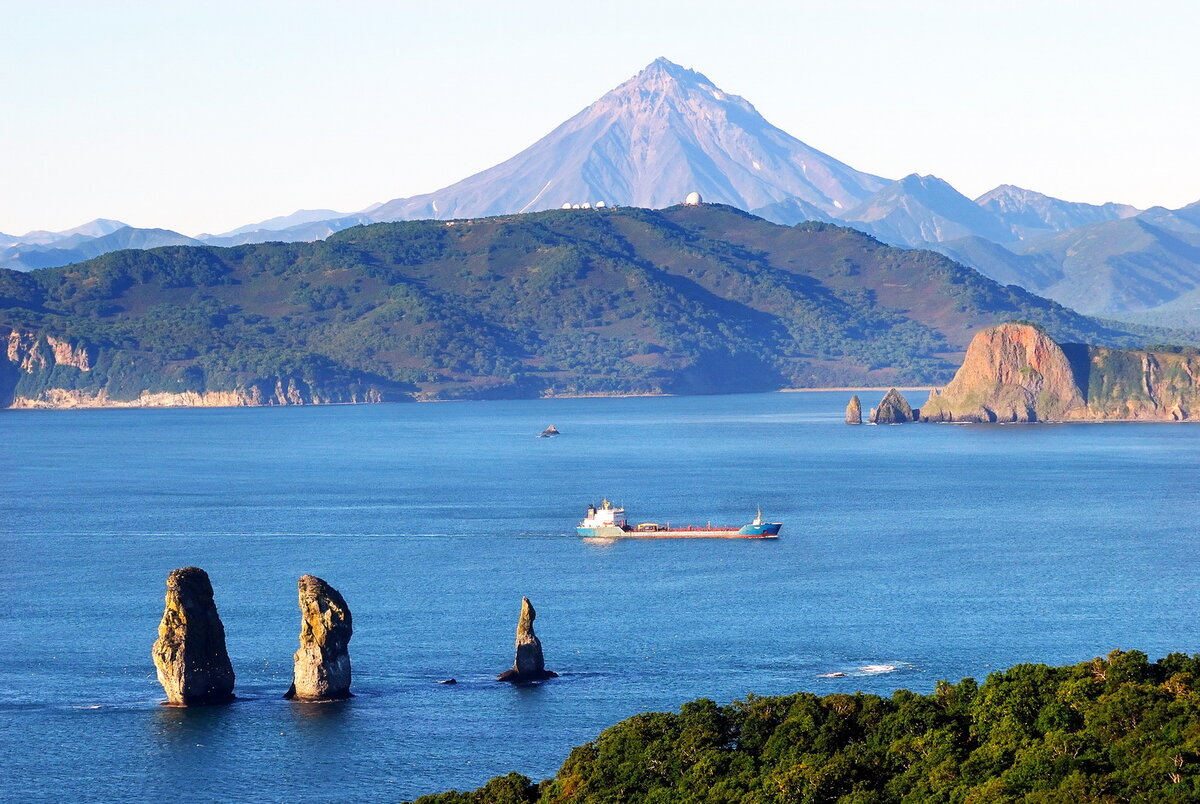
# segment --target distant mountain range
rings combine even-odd
[[[131,229],[115,221],[99,220],[65,233],[34,232],[18,237],[0,234],[0,266],[22,270],[66,264],[115,249],[185,244],[234,245],[272,241],[315,241],[355,225],[399,220],[475,218],[598,203],[657,208],[673,205],[695,190],[707,201],[731,205],[784,225],[813,220],[844,223],[894,246],[935,248],[1000,281],[1017,284],[1088,313],[1177,326],[1200,326],[1200,202],[1175,210],[1069,202],[1006,184],[971,200],[937,177],[912,175],[894,181],[859,171],[774,127],[745,99],[722,91],[701,74],[660,58],[511,159],[433,193],[396,199],[350,214],[306,209],[220,234],[189,238],[172,231]]]
[[[168,230],[135,228],[113,221],[98,220],[73,230],[74,234],[56,233],[35,233],[46,238],[44,243],[33,243],[19,240],[6,246],[0,246],[0,267],[16,270],[31,270],[72,264],[121,249],[145,249],[171,245],[201,245],[202,241]],[[85,234],[88,229],[100,230],[108,228],[107,224],[118,224],[118,228],[96,235]]]

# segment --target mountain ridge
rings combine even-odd
[[[816,222],[783,227],[728,206],[706,204],[654,210],[632,208],[555,211],[453,222],[417,221],[357,226],[311,244],[253,244],[234,247],[176,246],[108,254],[78,265],[27,273],[0,270],[0,332],[9,331],[8,358],[0,363],[0,405],[183,404],[298,404],[307,402],[551,396],[603,393],[721,393],[823,385],[937,383],[948,379],[971,331],[1015,317],[1039,321],[1062,338],[1125,345],[1139,336],[1086,317],[1015,287],[1004,287],[933,252],[896,249],[847,227]]]
[[[844,222],[896,246],[933,249],[962,259],[981,272],[1098,314],[1118,316],[1199,326],[1200,263],[1174,241],[1187,243],[1200,234],[1200,201],[1176,210],[1071,202],[1005,183],[972,200],[936,176],[911,174],[895,181],[856,170],[770,124],[745,98],[723,91],[701,73],[659,58],[510,159],[434,192],[394,199],[351,214],[325,210],[300,210],[217,234],[190,238],[161,229],[141,237],[149,245],[199,242],[227,246],[266,242],[311,242],[363,223],[413,219],[466,219],[599,202],[657,208],[671,206],[695,190],[709,202],[726,203],[786,225],[808,220]],[[61,233],[31,232],[23,238],[0,234],[0,266],[25,270],[67,264],[135,242],[111,236],[119,221],[98,220]],[[1090,269],[1060,252],[1055,238],[1067,232],[1107,243],[1107,250],[1088,247],[1096,256]],[[1125,222],[1138,218],[1158,227],[1150,238]]]

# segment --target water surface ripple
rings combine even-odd
[[[0,413],[0,585],[0,739],[8,800],[159,800],[185,792],[190,800],[395,800],[451,787],[469,787],[513,768],[536,778],[552,774],[571,749],[623,717],[705,696],[724,703],[754,693],[931,690],[937,678],[979,677],[1019,662],[1074,663],[1116,648],[1200,652],[1196,537],[1200,426],[1148,424],[981,427],[846,427],[840,421],[847,393],[678,398],[602,399],[278,409],[22,412]],[[226,627],[241,700],[232,706],[188,711],[163,708],[150,657],[168,570],[191,563],[209,570]],[[302,573],[316,573],[341,590],[355,613],[353,701],[309,707],[284,701],[298,631],[295,580]],[[757,508],[786,523],[778,542],[713,540],[588,544],[571,535],[586,506],[605,494],[627,507],[633,520],[742,524]],[[512,662],[512,638],[521,594],[534,600],[548,665],[563,677],[525,689],[490,680]],[[565,434],[552,440],[533,437],[551,423]]]

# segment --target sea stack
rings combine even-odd
[[[351,668],[348,645],[352,635],[352,618],[350,610],[339,592],[323,580],[313,575],[302,575],[298,581],[298,594],[301,617],[300,647],[294,655],[294,680],[284,698],[305,702],[321,702],[350,698]]]
[[[852,395],[846,409],[845,416],[845,422],[849,425],[860,425],[862,422],[862,414],[861,401],[857,395]]]
[[[226,649],[225,632],[215,605],[212,585],[206,571],[196,567],[185,567],[171,572],[168,577],[164,612],[152,651],[158,679],[167,694],[167,703],[174,706],[190,706],[225,703],[234,699],[234,672]]]
[[[516,633],[516,656],[513,668],[499,675],[496,680],[516,683],[541,680],[556,677],[558,674],[545,669],[542,647],[532,625],[537,613],[527,597],[523,597],[521,610]]]
[[[916,420],[916,415],[906,399],[893,387],[885,395],[877,408],[873,409],[870,420],[874,424],[890,424],[910,422]]]

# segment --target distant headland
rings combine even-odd
[[[1027,323],[1008,323],[979,332],[969,346],[963,365],[944,389],[934,389],[920,408],[912,408],[899,392],[892,388],[867,418],[871,423],[940,422],[1168,421],[1194,421],[1200,410],[1200,349],[1171,347],[1143,350],[1122,349],[1076,344],[1059,344],[1041,328]]]

